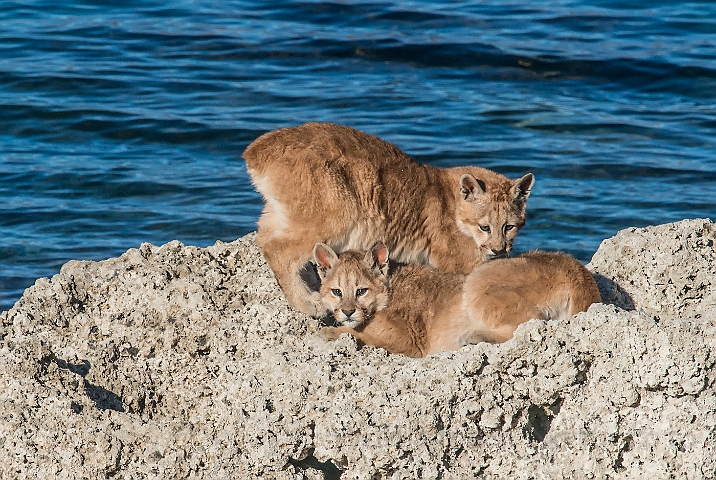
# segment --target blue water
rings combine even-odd
[[[145,241],[160,245],[173,239],[199,246],[232,240],[253,230],[263,202],[250,185],[240,154],[248,143],[267,130],[313,120],[331,121],[358,127],[392,142],[419,161],[441,166],[474,163],[517,178],[530,170],[538,178],[528,205],[529,221],[518,240],[517,249],[561,249],[587,262],[602,240],[625,228],[699,217],[716,218],[716,2],[557,0],[274,2],[224,1],[136,2],[100,2],[0,1],[0,310],[9,308],[38,277],[54,275],[68,259],[98,260],[117,255]]]

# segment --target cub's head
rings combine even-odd
[[[377,242],[368,252],[346,251],[338,255],[327,245],[319,242],[314,248],[314,258],[321,281],[320,294],[324,307],[332,312],[337,322],[346,327],[355,328],[370,320],[377,310],[381,310],[387,306],[389,301],[388,258],[388,251],[384,244]]]
[[[475,240],[479,253],[486,260],[508,256],[518,231],[526,224],[526,204],[534,182],[534,175],[529,173],[514,181],[492,172],[477,177],[469,173],[463,174],[460,179],[458,204],[456,214],[457,224],[461,231]]]

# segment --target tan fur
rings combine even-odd
[[[326,327],[321,332],[326,338],[334,339],[346,332],[352,334],[364,344],[384,348],[393,353],[399,353],[413,357],[421,357],[436,351],[459,348],[456,335],[453,342],[445,342],[441,330],[449,327],[456,318],[459,324],[462,316],[462,288],[465,275],[442,273],[432,267],[416,264],[400,266],[387,278],[385,270],[378,270],[370,264],[371,252],[365,254],[353,251],[346,251],[326,265],[320,292],[326,307],[331,310],[341,327]],[[346,321],[341,309],[354,309],[357,305],[350,299],[339,303],[331,290],[339,289],[345,292],[352,292],[359,288],[368,288],[370,292],[363,296],[386,298],[379,309],[363,311],[360,321]],[[379,243],[371,250],[386,248]],[[320,259],[316,257],[316,262],[321,265]]]
[[[592,275],[579,261],[564,253],[534,251],[512,258],[500,259],[480,265],[467,277],[464,287],[463,306],[475,330],[463,337],[462,343],[466,344],[478,341],[503,342],[511,338],[518,325],[532,318],[548,320],[564,320],[579,312],[587,310],[591,304],[601,302],[601,297],[597,285]]]
[[[332,270],[338,262],[338,256],[327,245],[320,243],[314,247],[314,256],[322,282],[320,292],[324,307],[333,313],[335,319],[344,325],[352,327],[359,325],[367,321],[377,312],[385,308],[389,302],[389,284],[387,275],[388,263],[388,251],[382,243],[376,245],[368,252],[364,254],[356,251],[343,252],[340,263],[343,268]]]
[[[348,251],[325,262],[321,297],[342,327],[325,327],[321,333],[325,338],[335,339],[343,333],[350,333],[362,343],[413,357],[421,357],[436,352],[457,349],[467,344],[482,342],[500,343],[510,339],[518,325],[533,318],[552,319],[566,319],[600,300],[596,282],[583,265],[569,255],[559,253],[533,252],[515,258],[495,260],[479,266],[468,276],[442,273],[432,267],[415,264],[400,266],[387,279],[383,270],[376,269],[370,254]],[[390,296],[388,302],[380,301],[378,310],[363,310],[359,319],[348,319],[341,315],[341,309],[354,310],[355,304],[350,300],[338,304],[331,290],[354,291],[359,288],[369,288],[371,298]]]
[[[393,259],[405,263],[415,262],[429,264],[445,272],[469,273],[475,265],[486,259],[506,255],[511,249],[516,234],[525,222],[526,202],[535,179],[530,173],[515,181],[486,169],[468,166],[442,169],[416,163],[395,146],[369,134],[348,127],[327,123],[308,123],[300,126],[276,130],[263,135],[249,145],[243,154],[254,185],[264,198],[265,207],[259,220],[257,242],[289,301],[294,307],[310,315],[324,314],[318,293],[307,287],[300,274],[310,260],[313,246],[321,241],[338,251],[365,250],[378,240],[385,241]]]

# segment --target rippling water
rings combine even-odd
[[[519,238],[518,249],[561,249],[587,262],[601,241],[620,229],[698,217],[716,217],[716,4],[711,2],[569,1],[485,1],[217,2],[183,1],[170,4],[143,2],[0,2],[0,310],[9,308],[38,277],[53,275],[69,259],[104,259],[147,241],[158,245],[173,239],[200,246],[234,239],[252,230],[263,203],[250,185],[240,154],[248,143],[267,130],[311,120],[331,121],[358,127],[394,143],[417,160],[441,166],[472,163],[515,177],[531,170],[538,178],[529,203],[529,222]]]

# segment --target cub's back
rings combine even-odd
[[[522,255],[530,269],[534,269],[533,278],[536,273],[540,278],[535,280],[545,282],[545,279],[554,278],[553,289],[561,285],[569,290],[571,309],[570,315],[585,310],[593,303],[601,302],[601,296],[595,279],[583,264],[570,255],[559,252],[547,252],[533,251]]]
[[[392,218],[407,206],[401,199],[415,196],[416,189],[433,188],[441,181],[436,169],[419,164],[395,146],[373,135],[345,126],[329,123],[310,122],[299,126],[279,129],[264,134],[248,146],[243,155],[254,185],[267,201],[282,204],[285,211],[310,212],[310,215],[346,219],[356,215],[363,219],[371,217]],[[426,201],[419,196],[417,210]],[[426,192],[427,197],[436,193]]]
[[[579,261],[564,253],[535,251],[526,253],[518,257],[494,260],[479,266],[466,278],[464,296],[468,309],[481,311],[483,316],[497,318],[497,312],[509,310],[531,309],[531,312],[523,312],[531,318],[564,318],[586,310],[590,305],[601,301],[599,290],[593,276]]]
[[[353,165],[362,163],[376,167],[404,168],[418,165],[410,157],[393,145],[371,134],[346,126],[323,122],[310,122],[299,126],[282,128],[265,133],[249,145],[243,153],[248,168],[255,174],[262,174],[268,168],[275,168],[280,165],[290,168],[309,166],[316,168],[339,168],[347,163]]]

